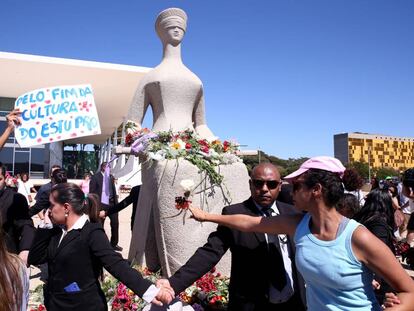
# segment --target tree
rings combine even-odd
[[[309,159],[305,157],[296,158],[282,159],[275,156],[269,155],[262,151],[258,151],[260,152],[260,162],[269,162],[276,166],[279,170],[281,176],[285,176],[291,173],[299,168],[302,163]],[[243,161],[247,167],[249,172],[249,174],[253,167],[259,164],[259,155],[253,156],[243,156]]]
[[[358,172],[360,176],[366,179],[370,178],[369,177],[369,167],[367,163],[363,161],[357,162],[359,161],[354,161],[356,162],[349,163],[347,166],[347,168],[354,168]]]
[[[388,176],[399,176],[399,172],[396,170],[390,167],[383,167],[376,170],[376,175],[378,179],[384,179]]]

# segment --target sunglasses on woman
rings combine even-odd
[[[253,186],[258,189],[261,189],[266,184],[268,189],[272,190],[277,188],[280,183],[281,185],[281,181],[275,180],[266,180],[252,179]]]

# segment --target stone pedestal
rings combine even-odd
[[[167,160],[154,162],[150,168],[146,162],[142,166],[142,183],[130,249],[129,259],[142,264],[145,252],[147,266],[151,269],[162,268],[163,276],[170,276],[192,256],[198,247],[204,245],[210,232],[214,231],[218,225],[211,223],[201,223],[189,218],[190,211],[180,213],[175,207],[175,197],[184,195],[179,183],[185,179],[192,179],[196,185],[202,180],[202,185],[194,190],[194,194],[203,189],[207,189],[207,191],[195,194],[190,198],[195,206],[201,207],[209,212],[220,213],[224,206],[241,202],[247,199],[250,194],[248,183],[248,174],[247,169],[243,163],[236,163],[229,165],[220,165],[219,172],[225,177],[221,187],[214,187],[210,190],[211,185],[205,175],[200,173],[197,167],[185,160]],[[217,266],[218,271],[225,275],[230,276],[230,255],[228,252]]]

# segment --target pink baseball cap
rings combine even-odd
[[[332,157],[326,156],[320,156],[314,157],[309,159],[302,164],[299,169],[283,178],[286,180],[290,180],[304,173],[310,169],[318,169],[325,170],[330,172],[337,173],[342,177],[344,172],[346,168],[343,165],[338,159]]]

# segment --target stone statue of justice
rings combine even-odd
[[[210,232],[215,231],[216,225],[207,223],[201,224],[191,219],[183,221],[182,217],[173,217],[177,212],[174,206],[175,196],[180,194],[180,181],[185,179],[204,180],[198,168],[183,158],[176,161],[155,161],[150,165],[144,161],[142,165],[142,183],[129,254],[129,259],[139,263],[145,262],[149,269],[156,270],[160,268],[164,276],[169,276],[185,263],[197,249],[205,243]],[[131,106],[128,119],[135,122],[137,129],[141,127],[147,108],[151,106],[153,114],[153,131],[181,131],[191,128],[202,138],[212,140],[217,139],[206,124],[203,88],[201,80],[189,69],[184,64],[181,57],[181,43],[187,29],[187,15],[182,9],[170,8],[161,12],[156,19],[155,28],[163,46],[163,57],[161,63],[143,77],[138,86]],[[243,163],[235,163],[230,165],[220,165],[220,174],[224,176],[224,182],[234,204],[249,198],[248,177],[247,169]],[[194,205],[207,201],[208,211],[220,213],[225,204],[229,203],[222,191],[215,191],[213,196],[207,196],[203,193],[196,194],[192,199]],[[230,257],[227,253],[217,266],[218,271],[226,275],[230,272]]]

